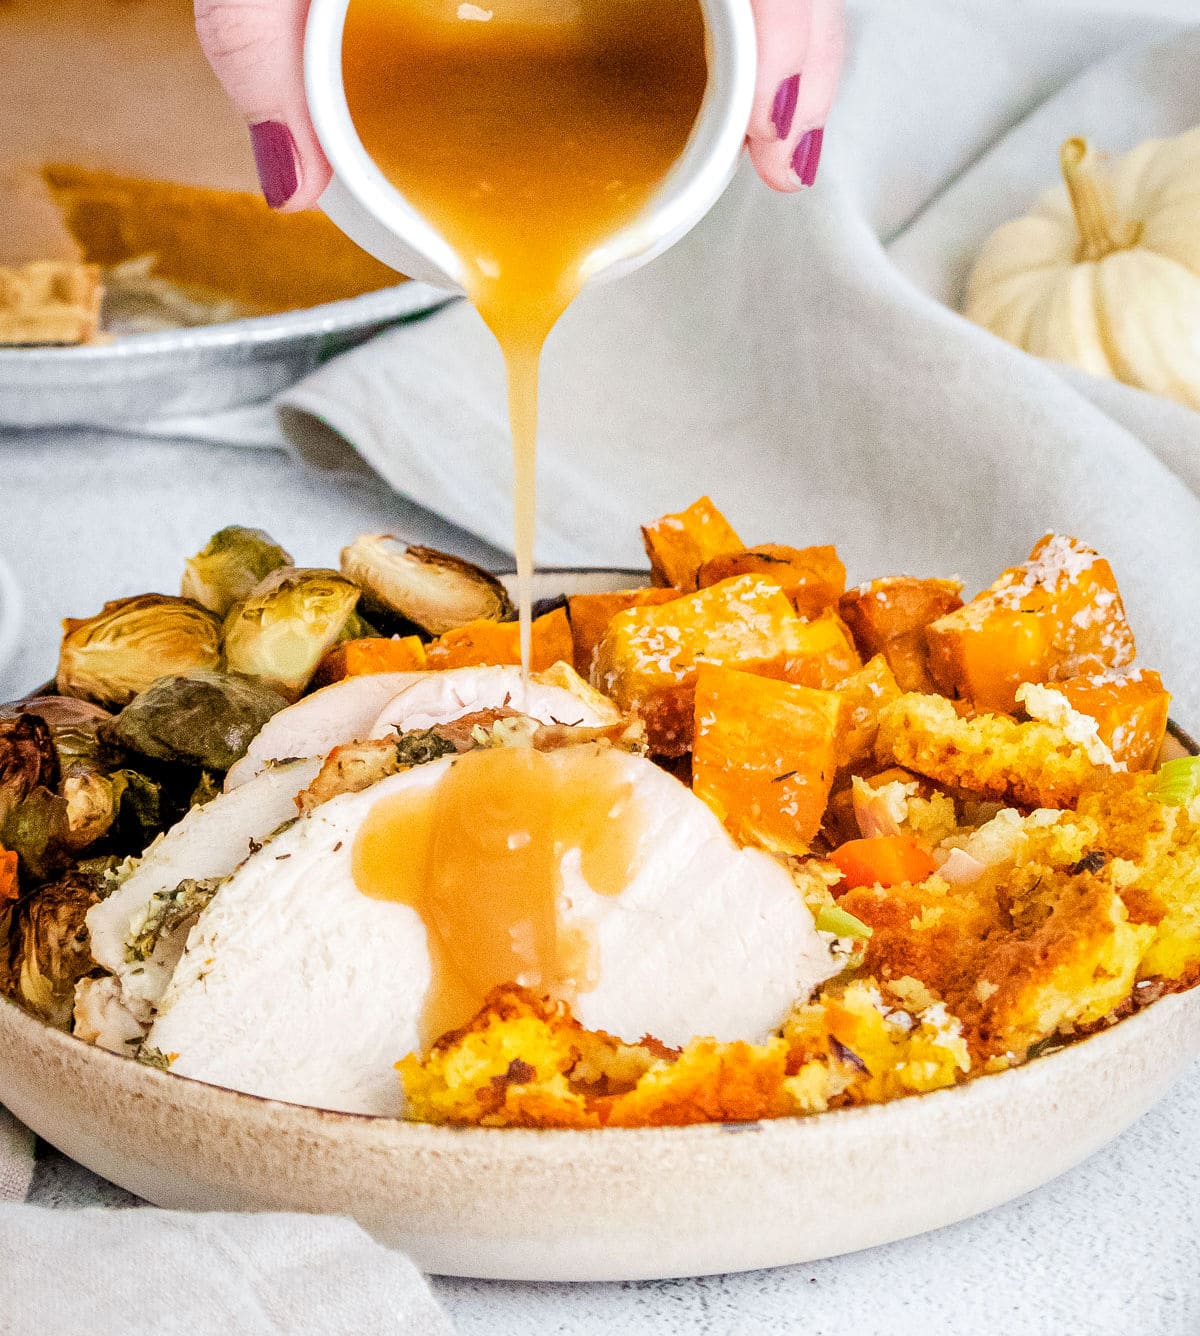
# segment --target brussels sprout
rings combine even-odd
[[[187,803],[188,808],[201,805],[211,801],[221,794],[223,789],[221,776],[209,770],[203,770],[199,778],[188,796]]]
[[[70,1023],[76,983],[94,970],[85,918],[88,909],[102,898],[96,878],[75,871],[20,901],[8,914],[6,990],[53,1026],[66,1029]]]
[[[17,854],[23,871],[37,881],[43,881],[61,871],[68,861],[67,852],[70,836],[70,822],[66,798],[40,785],[28,793],[8,811],[0,828],[0,846]]]
[[[362,639],[383,638],[383,633],[369,622],[356,610],[348,620],[339,639],[339,642]]]
[[[0,719],[0,829],[4,826],[11,812],[37,788],[52,789],[57,786],[60,773],[59,761],[50,730],[44,720],[34,714],[21,713]]]
[[[65,768],[73,764],[86,764],[102,769],[111,769],[121,762],[121,754],[104,732],[104,726],[112,721],[112,713],[90,702],[68,697],[46,697],[30,701],[30,711],[39,715],[49,726],[61,764]]]
[[[187,562],[181,585],[181,594],[223,617],[234,604],[244,599],[274,570],[294,565],[291,556],[262,530],[230,525],[214,534],[203,549]]]
[[[65,777],[62,783],[62,796],[65,802],[68,827],[65,839],[66,845],[73,850],[82,850],[107,835],[113,824],[115,816],[114,785],[109,777],[93,769],[81,767]]]
[[[172,814],[165,810],[166,804],[162,785],[136,770],[122,769],[112,773],[109,777],[113,790],[113,840],[123,849],[141,854],[157,835],[171,823]]]
[[[440,635],[476,619],[502,621],[513,614],[513,606],[502,584],[493,575],[461,559],[422,546],[407,546],[390,535],[365,535],[341,552],[341,571],[364,590],[368,612],[377,606],[408,620],[432,635]]]
[[[355,609],[361,590],[335,571],[319,569],[285,569],[270,574],[245,601],[233,607],[225,623],[224,646],[228,670],[260,679],[293,700],[303,692],[324,655],[340,638]]]
[[[220,621],[216,616],[188,599],[149,594],[107,603],[101,612],[90,618],[65,620],[57,679],[58,692],[109,706],[122,706],[163,675],[216,668],[220,661]]]
[[[16,717],[20,712],[36,716],[48,725],[63,773],[82,766],[103,773],[120,765],[124,755],[107,735],[103,727],[113,719],[111,713],[92,703],[68,696],[40,696],[0,707],[0,719]]]
[[[289,704],[285,698],[259,680],[224,673],[200,672],[162,678],[133,699],[120,713],[112,727],[112,735],[128,750],[160,760],[224,772],[240,758],[268,718]]]

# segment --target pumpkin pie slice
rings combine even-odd
[[[277,313],[333,301],[385,287],[400,281],[394,272],[349,241],[324,214],[314,211],[292,214],[274,213],[258,193],[226,190],[125,175],[77,164],[47,165],[41,173],[67,229],[86,261],[109,269],[147,256],[149,276],[176,286],[199,301],[232,302],[241,314]]]
[[[94,265],[67,261],[39,261],[16,267],[0,267],[0,345],[21,345],[40,344],[73,345],[94,342],[99,331],[102,290],[100,270]]]
[[[185,324],[296,309],[393,285],[399,277],[361,250],[321,214],[274,214],[261,199],[245,124],[233,109],[206,63],[195,36],[192,0],[0,0],[0,265],[19,271],[32,262],[60,261],[80,263],[79,276],[98,264],[106,287],[105,318],[112,316],[126,286],[139,286],[138,299],[176,288],[182,301],[163,303],[168,320],[179,311]],[[23,297],[21,337],[30,340],[40,329],[57,340],[74,330],[57,302],[53,314],[34,322]]]

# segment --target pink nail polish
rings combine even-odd
[[[800,74],[794,74],[781,82],[777,89],[772,106],[771,120],[779,140],[785,139],[789,134],[797,104],[800,79]]]
[[[823,145],[824,127],[819,127],[807,132],[798,143],[792,157],[792,169],[802,185],[808,187],[815,183]]]
[[[298,184],[295,143],[288,126],[276,121],[264,121],[251,126],[249,130],[253,154],[264,197],[271,208],[279,209],[295,194]]]

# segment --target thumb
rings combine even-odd
[[[254,157],[264,195],[270,207],[291,212],[312,207],[329,181],[332,172],[316,137],[306,103],[303,80],[303,39],[309,0],[195,0],[196,27],[202,48],[234,105],[248,122]]]

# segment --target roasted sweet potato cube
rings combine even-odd
[[[880,653],[889,642],[897,637],[923,628],[939,618],[961,607],[961,582],[956,580],[896,576],[872,580],[847,591],[839,600],[839,611],[851,629],[861,653],[870,656]]]
[[[1154,765],[1166,732],[1171,695],[1165,690],[1159,673],[1145,669],[1122,675],[1084,676],[1057,683],[1056,688],[1066,697],[1072,708],[1098,721],[1100,738],[1109,746],[1116,761],[1132,771],[1151,769]]]
[[[859,767],[872,760],[881,711],[902,694],[896,679],[883,655],[876,655],[858,672],[847,677],[836,685],[835,690],[843,705],[838,734],[837,761],[839,768]]]
[[[781,587],[771,582],[744,575],[657,606],[634,607],[616,615],[597,649],[591,671],[591,683],[615,700],[624,711],[637,710],[646,724],[650,749],[658,755],[681,756],[692,747],[692,711],[697,667],[701,661],[756,671],[769,667],[778,678],[805,624],[798,618]]]
[[[678,591],[670,588],[652,587],[640,589],[579,595],[568,598],[568,612],[574,648],[574,667],[585,679],[590,673],[596,648],[604,637],[614,616],[632,607],[659,605],[678,597]]]
[[[686,593],[697,589],[697,573],[704,563],[721,554],[743,550],[743,542],[720,512],[706,495],[681,512],[665,515],[642,529],[644,545],[651,564],[652,583],[657,586],[675,587]]]
[[[426,646],[427,667],[432,670],[485,665],[514,665],[520,663],[519,623],[476,620],[446,633]],[[558,608],[534,621],[532,626],[531,671],[544,671],[560,660],[570,664],[573,659],[573,644],[566,609]]]
[[[930,672],[929,665],[930,654],[924,630],[919,630],[900,635],[889,641],[881,651],[902,690],[908,692],[935,693],[939,690]]]
[[[698,668],[695,697],[695,739],[693,753],[693,790],[721,817],[730,833],[742,843],[755,843],[782,854],[804,854],[821,825],[835,770],[840,701],[837,695],[706,663]]]
[[[417,635],[389,638],[375,637],[350,640],[338,645],[325,656],[318,668],[313,680],[313,686],[326,686],[347,677],[380,673],[424,670],[427,666],[425,646]]]
[[[831,688],[863,667],[848,629],[836,613],[828,611],[812,621],[795,620],[789,628],[787,643],[783,653],[756,670],[763,674],[812,688],[823,689]]]
[[[722,580],[746,574],[757,575],[774,580],[782,586],[798,612],[804,617],[814,617],[837,603],[845,588],[845,567],[833,546],[817,546],[800,549],[774,544],[768,544],[733,552],[720,554],[705,562],[699,569],[697,580],[699,587],[706,587]]]
[[[942,693],[971,700],[980,708],[1005,713],[1014,711],[1016,691],[1023,682],[1047,683],[1124,667],[1132,662],[1136,647],[1110,565],[1093,550],[1075,538],[1050,534],[1038,542],[1026,564],[1006,570],[994,584],[962,608],[936,620],[926,628],[931,673]]]
[[[853,633],[856,645],[865,658],[883,653],[902,690],[926,692],[936,689],[927,667],[929,654],[923,629],[935,620],[961,607],[961,581],[898,576],[876,579],[848,591],[840,598],[839,611]]]

